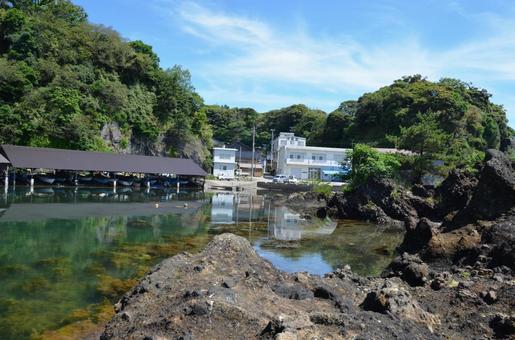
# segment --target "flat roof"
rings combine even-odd
[[[214,147],[213,150],[223,150],[234,151],[238,151],[238,149],[232,148],[216,147]]]
[[[341,148],[324,147],[310,146],[304,146],[288,145],[283,146],[289,149],[309,150],[312,151],[326,151],[341,152],[345,152],[350,151],[353,149]]]
[[[123,172],[155,174],[164,173],[168,173],[177,175],[198,176],[206,176],[207,174],[200,166],[190,159],[124,154],[60,149],[32,147],[9,145],[1,145],[1,150],[3,154],[13,166],[18,168],[86,171]]]

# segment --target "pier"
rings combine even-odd
[[[0,145],[0,171],[3,172],[5,190],[7,191],[10,184],[15,187],[18,173],[18,180],[22,179],[32,188],[34,184],[35,175],[42,184],[52,185],[56,179],[55,174],[59,173],[61,183],[78,186],[81,181],[96,179],[98,183],[112,186],[114,191],[118,185],[130,186],[138,184],[151,189],[153,182],[160,181],[168,186],[175,185],[178,191],[182,181],[193,179],[203,181],[207,174],[200,166],[190,159],[137,155],[86,151],[31,147],[10,145]],[[79,176],[85,173],[91,174],[86,176]],[[99,178],[93,178],[95,174]],[[118,177],[123,174],[126,177]]]

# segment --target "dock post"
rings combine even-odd
[[[178,175],[177,177],[176,190],[178,194],[180,190],[180,179]]]
[[[79,183],[78,178],[77,172],[75,172],[74,175],[74,185],[77,187]]]
[[[29,182],[30,184],[30,194],[33,194],[34,192],[34,179],[32,173],[31,173]]]
[[[15,190],[16,180],[16,168],[13,168],[13,191]]]

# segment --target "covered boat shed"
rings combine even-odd
[[[200,166],[190,159],[112,153],[46,148],[32,147],[9,145],[0,145],[0,164],[6,161],[6,165],[14,168],[33,169],[43,169],[80,172],[85,171],[97,172],[155,174],[170,174],[178,176],[190,176],[205,177],[207,174]]]

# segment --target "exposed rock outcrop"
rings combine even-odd
[[[101,339],[226,339],[242,338],[269,339],[344,339],[353,338],[376,339],[427,339],[450,338],[454,339],[491,338],[496,335],[509,336],[513,331],[513,317],[505,313],[514,307],[515,285],[492,279],[493,271],[481,273],[462,269],[438,274],[428,272],[423,262],[415,256],[405,254],[397,260],[398,266],[393,271],[405,273],[400,277],[409,281],[413,278],[419,283],[432,280],[430,285],[411,287],[398,278],[363,278],[352,273],[350,269],[336,270],[323,278],[305,273],[285,274],[257,255],[246,239],[230,234],[218,235],[199,255],[181,254],[165,260],[154,268],[116,304],[116,314],[106,327]]]
[[[493,220],[503,215],[515,206],[515,173],[512,167],[511,162],[503,153],[497,150],[488,150],[485,164],[480,171],[478,183],[474,189],[469,201],[452,219],[443,222],[443,230],[452,230],[467,224],[476,222],[478,220]]]
[[[399,221],[403,222],[410,227],[415,227],[419,217],[419,213],[417,209],[430,211],[432,208],[429,203],[425,204],[408,193],[403,191],[399,191],[397,186],[391,180],[383,178],[371,178],[368,182],[350,191],[336,194],[332,196],[327,205],[326,210],[328,215],[335,218],[346,218],[368,220],[383,224],[394,223]],[[416,207],[413,205],[413,201],[416,201]]]
[[[304,273],[292,274],[282,273],[257,255],[246,239],[230,234],[223,234],[215,238],[202,253],[196,255],[182,254],[166,260],[157,266],[135,287],[123,297],[117,305],[117,314],[107,326],[101,339],[156,338],[229,339],[242,337],[249,338],[302,339],[309,338],[340,339],[352,337],[370,338],[399,337],[414,339],[429,339],[438,337],[431,333],[437,323],[437,317],[426,311],[410,294],[400,281],[369,280],[360,278],[348,271],[339,271],[322,278]],[[380,311],[359,306],[368,306],[366,290],[377,290],[377,294],[386,297],[385,309]]]

